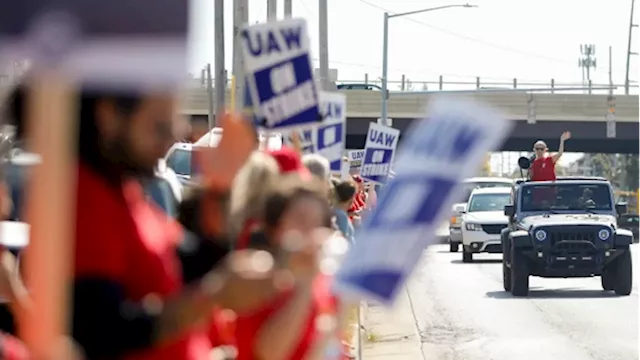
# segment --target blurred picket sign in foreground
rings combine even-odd
[[[126,92],[175,90],[180,86],[186,66],[186,44],[188,25],[188,2],[169,0],[114,0],[97,2],[81,0],[22,0],[4,2],[0,14],[0,63],[28,59],[32,68],[28,79],[23,79],[29,86],[27,127],[29,132],[30,150],[42,156],[42,164],[33,169],[33,181],[29,184],[25,218],[30,225],[30,250],[25,262],[33,304],[29,312],[18,312],[20,338],[26,342],[34,359],[56,358],[51,353],[63,334],[67,333],[69,281],[73,233],[71,208],[73,196],[75,157],[73,146],[77,127],[74,91],[78,88]]]
[[[481,165],[487,151],[494,150],[511,131],[512,123],[496,111],[469,101],[439,98],[430,105],[425,121],[419,121],[415,127],[407,132],[408,136],[399,151],[395,169],[396,175],[386,186],[378,200],[378,206],[374,212],[365,222],[356,239],[356,251],[349,252],[342,266],[336,275],[336,290],[345,296],[364,297],[391,306],[396,296],[420,259],[425,247],[434,242],[436,229],[449,214],[450,206],[463,190],[460,184],[461,180],[474,174]]]
[[[188,1],[160,0],[116,0],[104,1],[68,0],[22,0],[4,4],[0,13],[0,58],[20,60],[28,59],[35,68],[52,67],[71,81],[81,81],[84,86],[94,86],[98,88],[121,88],[176,87],[181,85],[186,67],[186,45],[188,25]]]

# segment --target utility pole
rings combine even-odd
[[[583,86],[587,86],[591,81],[590,74],[590,69],[592,68],[596,69],[597,63],[595,56],[595,45],[591,44],[585,44],[580,46],[581,56],[579,59],[579,67],[581,67],[583,72]],[[588,89],[589,93],[591,92],[591,89]],[[586,80],[584,75],[586,74]]]
[[[233,89],[236,109],[240,108],[244,108],[245,90],[244,59],[242,53],[242,40],[240,34],[240,30],[248,21],[248,0],[233,0],[234,9],[233,36],[234,36],[233,59],[233,63],[234,89]]]
[[[632,42],[633,28],[639,26],[636,24],[634,24],[634,6],[635,0],[631,0],[630,22],[629,23],[628,45],[627,50],[626,68],[625,81],[625,94],[627,95],[629,94],[630,82],[629,76],[630,70],[630,65],[631,55],[638,55],[637,51],[633,53],[631,48]]]
[[[215,117],[209,120],[209,131],[213,128],[224,113],[226,89],[225,53],[224,30],[224,0],[215,0],[214,38],[215,52],[215,102],[216,110]]]
[[[616,116],[615,112],[616,108],[616,102],[613,91],[613,75],[612,71],[613,67],[612,54],[612,48],[610,45],[609,48],[609,92],[607,100],[607,107],[608,109],[606,117],[606,128],[607,138],[616,138]]]
[[[292,16],[292,1],[294,0],[284,0],[284,12],[285,18],[291,18]]]
[[[278,0],[267,0],[267,20],[270,21],[275,21],[277,18],[277,10]]]
[[[208,98],[208,126],[210,130],[214,127],[214,118],[215,114],[214,109],[214,92],[212,80],[211,67],[210,63],[206,65],[206,82]]]
[[[319,0],[319,62],[320,78],[323,90],[328,91],[330,87],[329,84],[329,72],[328,41],[328,0]]]

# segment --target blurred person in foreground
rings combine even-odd
[[[275,300],[252,313],[238,316],[236,320],[236,339],[238,346],[238,360],[271,359],[276,360],[321,359],[327,347],[327,341],[337,336],[337,332],[326,333],[316,326],[318,318],[326,314],[339,319],[341,315],[330,289],[331,278],[319,272],[320,245],[332,234],[331,210],[326,197],[326,184],[314,178],[304,166],[299,155],[295,150],[285,147],[268,153],[277,162],[279,173],[275,181],[271,182],[271,186],[264,189],[264,207],[259,218],[253,218],[254,230],[251,237],[262,237],[262,242],[273,254],[279,265],[306,269],[307,281],[298,281],[292,290],[284,291]],[[309,259],[305,264],[295,261],[282,252],[281,248],[310,246],[308,250]],[[245,183],[245,186],[254,187],[260,185]],[[232,191],[243,191],[235,187]]]
[[[333,207],[337,225],[344,237],[348,240],[350,244],[353,244],[355,239],[355,232],[353,224],[350,219],[347,212],[351,208],[356,192],[356,188],[353,182],[349,181],[340,181],[338,180],[333,183],[334,189]]]
[[[101,92],[81,91],[76,101],[79,127],[75,225],[75,254],[73,262],[72,334],[89,359],[186,360],[202,360],[208,358],[211,346],[202,325],[208,322],[215,306],[230,308],[240,313],[257,307],[281,291],[274,276],[271,257],[264,252],[242,252],[230,253],[223,226],[215,226],[222,223],[230,180],[248,156],[255,137],[244,120],[228,116],[221,119],[228,139],[221,141],[219,152],[225,152],[225,161],[219,162],[209,185],[201,195],[207,199],[207,213],[195,212],[192,231],[185,231],[158,208],[146,201],[138,179],[153,176],[157,162],[173,142],[174,97],[170,94],[127,95]],[[17,124],[19,137],[23,137],[28,90],[25,84],[11,94],[8,117]]]
[[[328,193],[330,183],[331,173],[330,162],[326,158],[319,154],[307,154],[302,157],[303,164],[312,175],[322,183],[326,184],[326,188]]]

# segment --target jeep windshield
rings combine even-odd
[[[587,184],[567,183],[558,182],[554,184],[544,184],[536,185],[530,184],[522,187],[522,193],[520,199],[520,209],[525,212],[530,211],[546,211],[553,212],[556,210],[565,210],[585,212],[604,211],[612,211],[613,207],[610,188],[607,184],[595,184],[591,183]]]

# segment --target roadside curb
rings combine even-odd
[[[361,312],[362,355],[363,360],[383,359],[388,360],[415,360],[422,359],[421,343],[411,300],[407,288],[401,292],[394,308],[388,309],[379,304],[363,301],[360,306]]]

